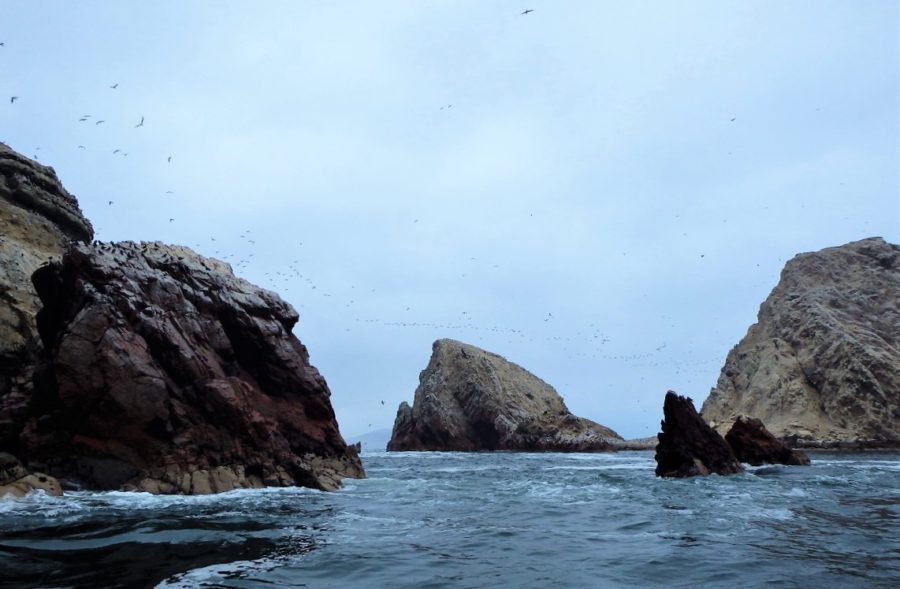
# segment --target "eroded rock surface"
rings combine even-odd
[[[0,499],[8,496],[21,497],[31,492],[39,490],[53,496],[62,496],[62,487],[56,479],[42,473],[31,473],[19,462],[17,458],[7,453],[0,452]]]
[[[572,415],[558,394],[552,387],[529,372],[497,355],[454,340],[444,339],[435,342],[429,364],[420,374],[420,384],[416,390],[412,408],[404,401],[399,407],[388,449],[394,451],[423,450],[452,451],[500,450],[559,451],[602,451],[611,449],[611,442],[622,440],[615,432],[592,421]]]
[[[40,302],[31,281],[31,275],[38,267],[52,259],[59,259],[71,241],[89,242],[93,235],[91,225],[82,215],[75,198],[62,187],[52,168],[41,165],[17,153],[0,142],[0,448],[17,452],[18,436],[27,413],[32,393],[32,373],[41,346],[34,321]]]
[[[747,463],[756,466],[764,464],[809,465],[810,461],[807,455],[802,452],[793,450],[774,437],[759,419],[751,418],[738,418],[724,437],[727,442],[740,462]]]
[[[71,478],[92,489],[128,488],[163,493],[210,493],[245,487],[301,485],[324,489],[336,489],[341,478],[364,476],[357,452],[345,444],[339,432],[325,381],[310,363],[306,348],[290,333],[298,318],[295,310],[277,296],[234,276],[226,264],[200,256],[187,248],[158,243],[73,245],[61,261],[40,268],[33,279],[44,306],[36,318],[47,358],[37,374],[32,413],[21,436],[30,463],[62,478]]]
[[[702,407],[702,415],[722,433],[741,415],[761,419],[775,436],[792,438],[811,445],[831,442],[870,443],[874,445],[900,444],[900,247],[876,237],[797,256],[786,263],[779,283],[759,309],[758,322],[749,328],[747,335],[730,351],[717,383]]]
[[[683,477],[713,474],[725,475],[740,472],[742,468],[732,450],[723,438],[705,422],[697,412],[691,399],[668,391],[664,401],[664,419],[661,423],[662,432],[658,434],[655,458],[657,463],[656,475],[662,477]]]

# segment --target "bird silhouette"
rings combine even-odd
[[[10,99],[10,102],[11,104],[15,102],[20,97],[16,96],[12,96]]]
[[[532,9],[526,9],[520,14],[525,15],[526,15],[533,12],[535,11]]]
[[[119,84],[117,83],[115,83],[109,87],[112,89],[116,89],[117,88]]]
[[[105,122],[105,120],[99,120],[95,122],[95,125],[99,125]]]
[[[134,127],[136,128],[144,126],[144,118],[142,115],[140,122]]]
[[[170,223],[174,221],[174,218],[170,218],[169,221]]]
[[[120,152],[122,150],[118,149],[116,149],[111,153],[115,154]]]
[[[172,159],[172,156],[168,156],[167,161],[167,163],[171,163]]]
[[[736,117],[734,117],[730,119],[730,122],[734,122],[736,119]]]

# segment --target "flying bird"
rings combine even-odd
[[[85,146],[81,145],[76,146],[79,148],[77,149],[85,149]]]
[[[167,163],[171,163],[172,159],[172,156],[168,156],[167,161]]]
[[[10,102],[11,104],[15,102],[19,97],[17,96],[13,96],[10,98]]]
[[[140,122],[134,127],[136,128],[144,126],[144,118],[142,115]]]
[[[121,151],[120,149],[116,149],[111,153],[115,154],[119,153]]]
[[[108,205],[112,205],[114,201],[110,200],[109,202],[108,200]]]
[[[525,15],[526,15],[533,12],[535,11],[532,9],[526,9],[520,14]]]
[[[169,221],[170,223],[174,221],[174,218],[170,218]]]
[[[736,119],[736,117],[734,117],[730,119],[730,122],[734,122]]]
[[[105,122],[105,120],[99,120],[95,122],[95,125],[99,125]]]
[[[112,89],[116,89],[117,88],[119,84],[117,83],[115,83],[109,87]]]

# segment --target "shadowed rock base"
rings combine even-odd
[[[773,436],[759,419],[739,417],[725,436],[726,441],[732,449],[740,462],[747,463],[756,466],[764,464],[809,465],[811,460],[804,453],[792,450]]]

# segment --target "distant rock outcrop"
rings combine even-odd
[[[661,424],[662,432],[658,434],[655,458],[657,463],[656,475],[662,477],[684,477],[713,474],[733,474],[741,471],[742,467],[726,441],[701,418],[694,407],[692,400],[668,390],[664,402],[664,419]]]
[[[759,419],[751,418],[738,418],[725,436],[725,440],[729,445],[740,462],[747,463],[756,466],[764,464],[809,465],[810,461],[807,455],[801,452],[793,450],[774,437]]]
[[[900,444],[900,252],[900,247],[876,237],[797,256],[786,263],[779,283],[759,309],[758,321],[729,353],[717,383],[702,407],[702,415],[722,433],[740,415],[760,418],[776,437],[790,437],[805,445],[842,442],[878,445]]]
[[[51,168],[38,165],[0,144],[0,450],[6,479],[26,471],[11,455],[18,456],[27,466],[92,489],[133,489],[164,493],[209,493],[243,487],[302,485],[322,489],[336,489],[341,478],[364,476],[356,448],[347,446],[339,433],[325,380],[309,362],[307,350],[291,333],[298,314],[276,295],[236,278],[228,265],[198,255],[186,248],[155,243],[89,244],[93,235],[74,198],[63,189]],[[20,489],[42,480],[12,480]]]
[[[83,217],[75,198],[63,188],[52,169],[41,165],[17,153],[0,142],[0,448],[17,452],[17,441],[32,395],[32,373],[41,346],[34,321],[40,302],[31,281],[31,275],[38,267],[52,259],[59,259],[71,241],[90,242],[93,237],[92,225]]]
[[[435,342],[429,364],[421,373],[412,408],[404,401],[399,407],[388,449],[392,451],[425,450],[450,451],[506,450],[591,452],[611,449],[611,442],[622,440],[615,432],[589,420],[572,415],[556,391],[549,385],[527,371],[497,355],[454,340],[443,339]]]

